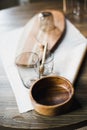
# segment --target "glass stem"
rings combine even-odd
[[[63,11],[66,15],[66,0],[63,0]]]

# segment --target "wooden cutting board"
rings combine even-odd
[[[39,40],[37,40],[37,36],[39,32],[40,26],[40,20],[38,16],[40,12],[39,13],[32,17],[29,21],[25,26],[22,34],[19,41],[19,45],[17,49],[17,52],[16,57],[18,57],[18,55],[19,55],[24,52],[28,52],[31,51],[35,52],[40,55],[40,48],[41,50],[40,46],[41,44]],[[52,13],[54,19],[54,23],[56,28],[51,31],[47,34],[47,37],[48,47],[50,51],[56,44],[59,44],[58,40],[59,42],[59,40],[62,36],[65,29],[65,17],[63,13],[57,10],[43,10],[47,12],[48,12],[48,11]],[[21,58],[16,58],[16,64],[21,65],[25,64],[24,62],[28,63],[25,61],[27,60],[23,60],[24,57],[23,54],[20,57]],[[43,40],[44,42],[44,38],[43,36]],[[23,55],[23,58],[22,57]]]

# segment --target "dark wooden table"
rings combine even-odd
[[[75,89],[75,101],[73,102],[73,106],[71,111],[65,114],[54,117],[46,117],[39,115],[33,111],[28,112],[26,113],[20,114],[18,110],[14,95],[9,82],[5,73],[1,60],[0,61],[0,121],[1,129],[2,129],[4,125],[6,127],[3,129],[7,129],[7,127],[9,127],[8,129],[14,128],[27,129],[55,129],[60,130],[67,129],[77,129],[83,127],[85,127],[87,124],[87,53],[85,56],[79,72],[76,80],[74,85]],[[32,3],[28,5],[20,6],[13,8],[7,9],[0,11],[0,34],[5,32],[8,31],[24,26],[33,15],[44,9],[55,9],[63,11],[62,10],[62,3],[56,2],[44,2],[40,3]],[[86,38],[87,36],[87,18],[86,15],[83,21],[83,16],[80,17],[82,18],[77,17],[73,17],[71,16],[67,18],[81,31],[81,32]]]

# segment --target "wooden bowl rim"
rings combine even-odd
[[[30,93],[31,102],[36,104],[36,105],[40,106],[44,108],[54,108],[62,106],[67,103],[71,100],[74,94],[74,89],[73,85],[69,80],[64,77],[60,76],[46,76],[42,78],[34,82],[35,83],[31,86],[30,90],[29,94]],[[62,103],[54,105],[44,105],[37,102],[33,97],[31,93],[31,92],[33,88],[36,83],[43,79],[47,79],[48,78],[58,78],[63,80],[67,82],[71,88],[72,92],[71,96],[66,100]]]

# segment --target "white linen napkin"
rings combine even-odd
[[[54,53],[54,72],[59,75],[62,76],[63,76],[69,80],[73,83],[77,75],[84,56],[86,51],[87,45],[87,40],[72,24],[67,20],[66,19],[66,24],[67,28],[66,33],[64,38]],[[33,107],[30,100],[29,95],[29,90],[26,88],[24,86],[22,82],[18,73],[18,71],[15,64],[15,60],[16,50],[19,43],[20,38],[24,28],[20,28],[6,33],[1,36],[0,37],[0,54],[2,59],[3,65],[5,69],[7,75],[12,88],[16,99],[20,114],[21,113],[26,112],[33,109]]]

